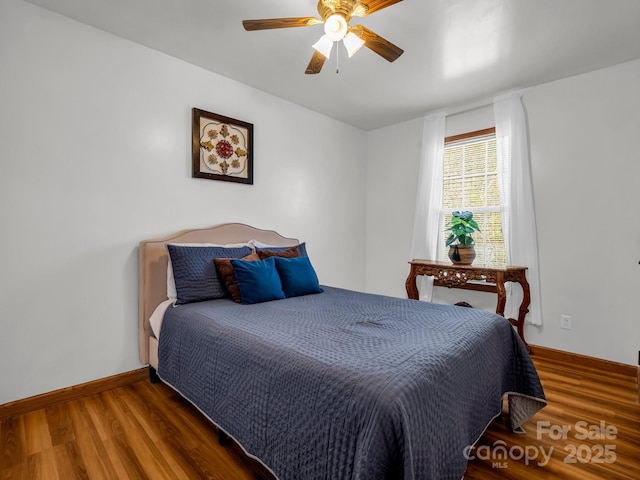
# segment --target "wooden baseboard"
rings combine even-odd
[[[82,384],[65,388],[0,405],[0,421],[10,417],[23,414],[40,409],[91,395],[98,394],[104,391],[128,385],[148,378],[148,368],[144,367],[139,369],[107,377]]]
[[[148,378],[148,366],[139,369],[119,374],[74,386],[68,387],[51,392],[7,403],[0,406],[0,420],[80,398],[123,386],[143,380]],[[638,367],[597,358],[535,345],[531,345],[532,355],[551,360],[579,364],[587,367],[627,376],[638,379],[639,371]]]
[[[559,361],[570,364],[578,364],[582,366],[608,372],[631,377],[638,378],[638,367],[631,365],[619,363],[607,360],[564,351],[535,345],[530,345],[532,355],[551,360]]]

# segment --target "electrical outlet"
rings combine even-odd
[[[571,329],[572,327],[572,316],[562,314],[560,318],[560,327],[563,329]]]

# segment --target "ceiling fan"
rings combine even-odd
[[[329,57],[334,43],[342,40],[350,57],[363,45],[384,58],[390,62],[394,61],[402,54],[403,50],[362,25],[349,26],[349,22],[352,17],[364,17],[397,3],[403,0],[318,0],[317,9],[320,18],[312,17],[304,17],[244,20],[243,25],[246,31],[283,28],[313,26],[324,23],[325,33],[313,47],[315,50],[305,72],[307,74],[316,74],[320,72],[325,61]]]

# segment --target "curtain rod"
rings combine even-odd
[[[443,112],[446,117],[452,116],[469,112],[490,106],[492,106],[495,98],[520,91],[523,89],[514,89],[512,90],[508,90],[494,94],[489,97],[484,97],[476,100],[476,101],[468,103],[455,105],[449,107],[441,108],[426,113],[422,116],[425,117],[433,113],[439,112]]]

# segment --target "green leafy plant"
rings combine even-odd
[[[476,231],[481,231],[475,220],[473,220],[473,213],[469,211],[453,211],[449,226],[445,231],[451,231],[446,241],[446,246],[455,245],[467,246],[475,244],[472,234]]]

